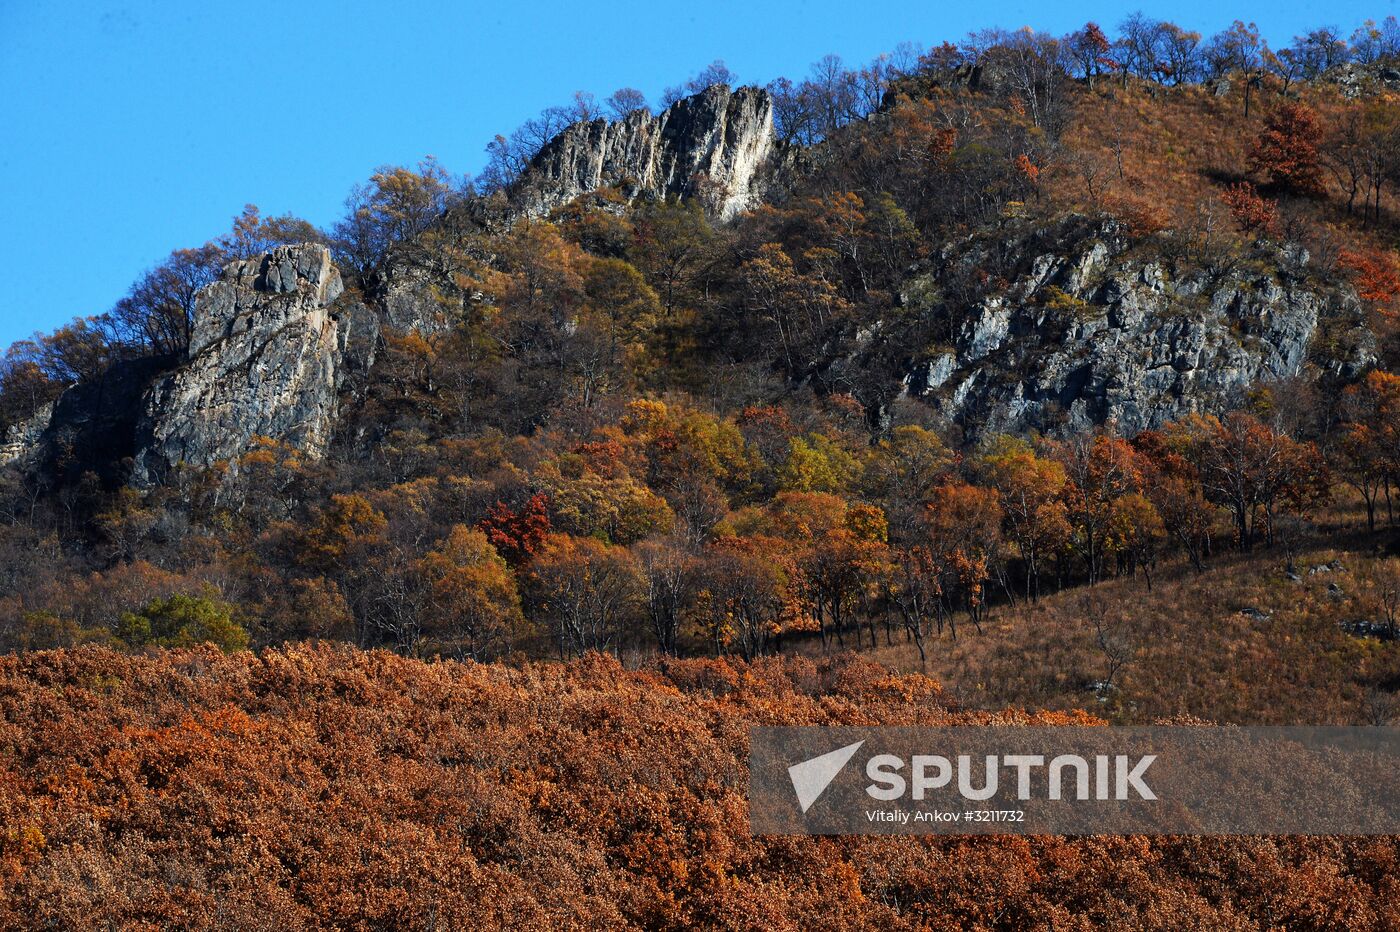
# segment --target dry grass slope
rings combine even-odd
[[[1395,694],[1400,685],[1400,643],[1347,633],[1342,624],[1379,618],[1380,586],[1394,583],[1397,559],[1383,552],[1385,537],[1355,532],[1354,524],[1327,530],[1295,553],[1297,581],[1287,575],[1287,554],[1281,549],[1262,549],[1251,554],[1220,553],[1199,576],[1182,563],[1171,566],[1148,590],[1144,579],[1125,577],[1049,595],[1038,602],[996,607],[980,635],[964,621],[955,640],[947,633],[932,646],[923,668],[912,645],[883,646],[868,656],[895,669],[922,670],[940,681],[948,695],[967,707],[1089,708],[1113,722],[1141,724],[1178,716],[1235,724],[1380,724],[1400,716]],[[1112,689],[1094,689],[1111,678]]]

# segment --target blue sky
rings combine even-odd
[[[431,153],[456,172],[479,170],[486,141],[579,88],[605,96],[620,85],[638,86],[651,97],[718,57],[748,83],[804,74],[810,62],[831,51],[857,63],[906,40],[933,44],[985,26],[1031,26],[1060,34],[1093,19],[1108,27],[1136,8],[1208,33],[1236,18],[1255,19],[1270,39],[1286,39],[1307,25],[1334,24],[1348,31],[1365,18],[1395,14],[1395,0],[1375,4],[1178,0],[1166,4],[993,0],[981,3],[893,2],[852,6],[849,1],[677,3],[674,14],[648,0],[599,3],[528,0],[508,3],[327,0],[125,2],[0,0],[0,253],[9,269],[0,288],[0,346],[78,316],[106,311],[137,275],[176,247],[196,245],[223,231],[246,202],[268,213],[292,212],[321,225],[336,220],[347,191],[381,163],[411,164]]]

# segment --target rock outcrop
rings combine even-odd
[[[219,279],[197,295],[192,339],[186,364],[156,381],[145,394],[139,423],[132,481],[139,486],[159,483],[174,466],[186,464],[203,468],[242,454],[261,436],[283,441],[314,456],[325,452],[336,414],[338,384],[349,319],[338,320],[329,307],[342,292],[342,281],[327,249],[319,245],[281,246],[262,256],[229,263]]]
[[[1307,275],[1305,253],[1268,248],[1269,254],[1212,267],[1128,253],[1125,240],[1111,224],[1087,232],[1054,252],[1038,252],[1032,244],[1009,244],[1026,248],[1020,274],[1006,287],[990,289],[974,306],[956,314],[939,300],[939,274],[911,282],[906,297],[916,314],[944,318],[950,337],[906,368],[904,391],[925,400],[972,435],[992,431],[1078,431],[1109,422],[1128,435],[1194,412],[1214,412],[1239,401],[1250,386],[1300,375],[1310,366],[1320,373],[1352,378],[1374,360],[1374,346],[1357,298],[1349,287],[1322,284]],[[1006,253],[1009,243],[975,244],[945,258],[944,275],[994,264],[985,249]]]
[[[401,332],[414,331],[424,334],[440,333],[450,329],[455,320],[452,310],[443,297],[452,290],[443,288],[444,272],[414,261],[414,257],[402,251],[393,255],[375,275],[367,294],[377,310],[377,318],[388,328]]]
[[[1400,63],[1392,59],[1369,63],[1350,62],[1333,67],[1318,77],[1318,83],[1334,85],[1344,97],[1355,99],[1385,93],[1392,93],[1400,88]]]
[[[69,386],[54,402],[45,405],[24,421],[11,425],[0,448],[0,465],[13,464],[37,480],[38,487],[52,489],[68,487],[92,475],[105,487],[112,488],[125,484],[134,452],[136,431],[145,393],[156,378],[169,368],[169,360],[160,356],[118,360],[98,376]]]
[[[782,153],[774,132],[772,100],[764,89],[744,86],[732,91],[725,85],[715,85],[696,95],[680,100],[658,116],[639,109],[617,123],[601,119],[573,124],[543,147],[511,191],[512,200],[527,214],[540,215],[583,194],[606,187],[620,190],[627,198],[679,196],[699,198],[709,212],[726,220],[762,201],[774,161]]]
[[[39,448],[44,433],[51,421],[54,405],[50,402],[41,406],[33,414],[18,422],[7,426],[0,438],[0,467],[15,463],[24,464]]]

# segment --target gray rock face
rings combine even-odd
[[[193,360],[217,342],[227,341],[234,345],[249,342],[245,335],[273,334],[307,318],[310,312],[328,306],[343,290],[339,273],[325,247],[308,244],[279,247],[262,256],[233,262],[225,267],[219,280],[204,288],[197,297],[189,356]]]
[[[1347,286],[1325,286],[1288,270],[1302,264],[1283,250],[1268,260],[1215,271],[1199,268],[1173,271],[1157,260],[1132,256],[1110,226],[1060,252],[1042,254],[1027,263],[1030,271],[958,316],[950,343],[913,362],[904,378],[904,391],[925,400],[972,435],[993,431],[1017,432],[1033,429],[1054,433],[1082,430],[1110,422],[1128,436],[1193,412],[1216,412],[1237,401],[1251,385],[1301,375],[1308,366],[1350,377],[1374,361],[1373,347],[1357,297]],[[1325,326],[1330,334],[1326,354],[1315,348],[1316,335]],[[951,261],[979,263],[976,250]],[[948,314],[948,307],[930,307],[923,314]],[[911,290],[936,293],[937,288],[926,283]]]
[[[628,198],[677,196],[699,197],[709,212],[727,220],[762,200],[768,165],[779,149],[773,127],[772,101],[765,90],[745,86],[732,91],[726,85],[715,85],[699,94],[679,101],[658,116],[639,109],[617,123],[601,119],[573,124],[542,148],[511,193],[527,214],[541,215],[586,193],[605,187],[619,188]]]
[[[1392,92],[1400,88],[1400,71],[1395,62],[1362,63],[1350,62],[1332,68],[1319,77],[1319,83],[1329,83],[1335,85],[1344,97],[1354,99],[1381,93]]]
[[[314,456],[322,454],[328,444],[336,411],[337,390],[350,317],[338,321],[328,307],[342,291],[341,278],[325,246],[303,244],[280,247],[260,257],[229,263],[218,280],[201,291],[196,300],[194,329],[187,364],[154,382],[144,397],[132,481],[139,486],[157,483],[177,464],[207,467],[247,451],[258,436],[286,442]]]
[[[50,425],[55,404],[51,402],[43,405],[25,420],[9,425],[0,439],[0,466],[16,463],[26,465],[38,449],[46,430]]]
[[[108,489],[127,483],[130,463],[134,455],[136,428],[146,391],[167,368],[167,361],[158,357],[142,357],[117,361],[97,377],[68,386],[57,399],[8,431],[3,454],[44,488],[54,489],[73,485],[91,473]]]
[[[443,276],[440,270],[428,269],[396,256],[380,272],[373,293],[373,298],[383,324],[396,331],[416,331],[423,334],[439,333],[451,328],[454,320],[443,300]]]

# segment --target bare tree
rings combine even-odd
[[[635,552],[645,600],[647,618],[658,647],[663,653],[674,655],[678,653],[678,641],[683,612],[692,600],[697,580],[699,563],[678,541],[670,540],[646,541],[638,546]]]
[[[192,333],[195,298],[200,289],[215,280],[228,256],[217,246],[211,243],[198,248],[176,250],[162,263],[142,275],[116,305],[111,314],[118,333],[124,340],[143,346],[156,355],[181,356],[188,347]]]
[[[647,103],[645,95],[638,88],[624,87],[616,91],[605,100],[605,105],[615,120],[623,120],[634,111],[647,109]]]
[[[736,84],[738,79],[736,74],[728,68],[722,59],[717,59],[703,68],[687,82],[686,88],[691,94],[700,93],[714,85],[722,84],[732,86]]]
[[[1096,689],[1101,696],[1116,688],[1116,678],[1123,668],[1129,664],[1135,651],[1135,646],[1125,618],[1118,616],[1110,617],[1105,599],[1097,593],[1090,593],[1080,598],[1080,611],[1090,619],[1094,630],[1095,643],[1105,662],[1105,677],[1096,684]]]
[[[1215,76],[1223,76],[1231,72],[1238,73],[1244,87],[1244,108],[1246,118],[1250,113],[1253,87],[1262,76],[1267,46],[1255,24],[1236,20],[1230,27],[1214,36],[1205,52],[1205,58]]]

